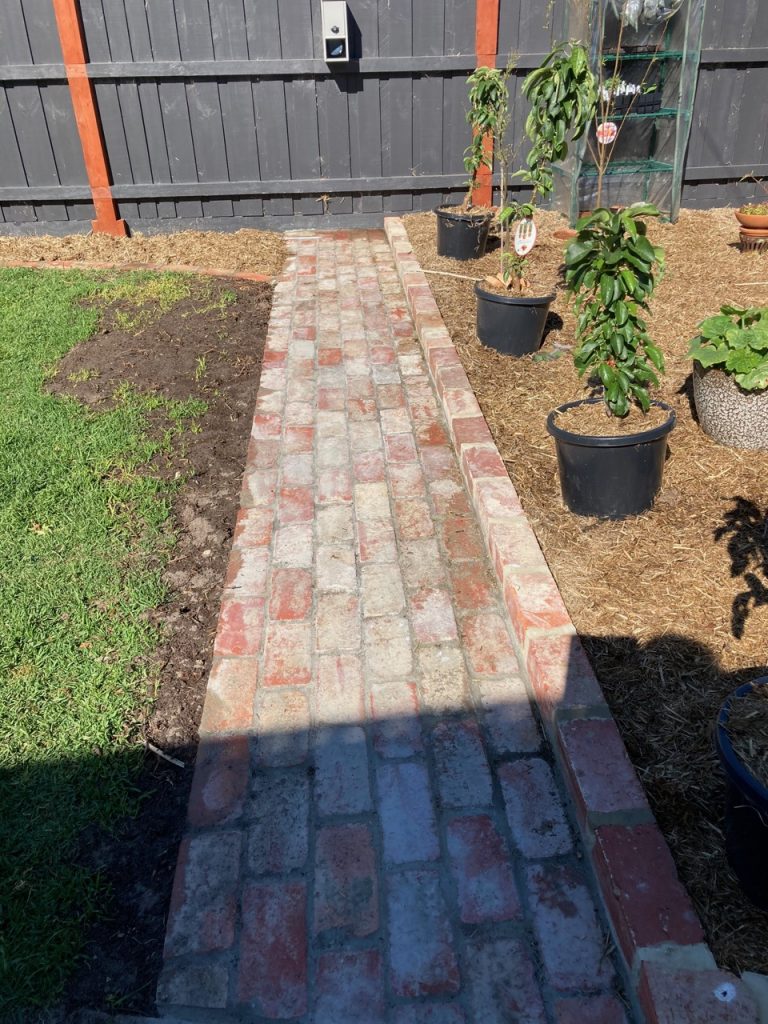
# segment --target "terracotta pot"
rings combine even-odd
[[[701,427],[716,442],[730,447],[756,449],[768,448],[768,390],[749,392],[740,388],[731,375],[716,367],[705,369],[695,360],[693,366],[693,386],[696,409]]]
[[[735,213],[736,218],[741,225],[747,229],[768,231],[768,214],[761,215],[744,213],[738,209]]]

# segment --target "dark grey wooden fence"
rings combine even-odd
[[[120,216],[141,230],[161,230],[202,220],[208,226],[292,226],[296,216],[355,224],[392,212],[426,209],[462,191],[467,75],[475,65],[475,0],[349,0],[358,60],[337,72],[321,59],[319,0],[80,0],[88,53]],[[2,0],[0,7],[0,231],[67,231],[87,226],[93,212],[50,0]],[[702,64],[685,179],[684,203],[701,206],[727,203],[754,190],[734,183],[748,171],[768,175],[768,0],[709,0]],[[560,35],[562,1],[501,0],[499,52],[520,54],[513,98],[522,121],[518,82]]]

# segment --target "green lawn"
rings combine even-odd
[[[146,702],[148,660],[158,639],[144,613],[162,601],[161,565],[173,541],[168,522],[171,488],[142,469],[161,448],[170,446],[205,408],[201,403],[169,403],[121,389],[114,410],[95,413],[76,401],[46,394],[45,383],[57,362],[73,345],[93,334],[100,318],[99,307],[83,300],[104,297],[136,298],[137,324],[145,323],[147,309],[166,308],[189,292],[183,278],[172,275],[101,275],[59,271],[0,270],[0,1012],[46,1004],[58,995],[77,958],[89,918],[98,909],[104,883],[74,866],[75,853],[84,829],[94,824],[107,826],[135,809],[137,796],[133,781],[142,756],[135,725]],[[170,427],[159,441],[147,437],[147,412],[163,404]]]

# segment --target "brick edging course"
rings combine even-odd
[[[500,583],[532,695],[562,771],[592,867],[594,879],[631,981],[649,1024],[757,1024],[761,1019],[750,988],[734,977],[717,970],[689,896],[679,880],[669,848],[655,820],[600,687],[534,533],[513,486],[400,218],[385,218],[385,230],[431,376],[442,405],[467,488],[474,503],[484,538]]]

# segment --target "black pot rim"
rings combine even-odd
[[[676,422],[676,413],[666,402],[654,401],[652,405],[666,410],[669,414],[668,419],[659,426],[632,434],[599,436],[579,434],[565,429],[557,425],[556,418],[558,414],[578,406],[602,403],[603,398],[586,398],[562,404],[548,414],[547,421],[547,430],[554,438],[571,444],[594,448],[615,448],[652,442],[661,438],[671,431]]]
[[[554,293],[538,296],[506,296],[483,288],[478,281],[474,286],[475,295],[487,301],[497,302],[501,304],[515,306],[519,305],[532,306],[549,305],[555,300],[556,294]]]
[[[438,217],[442,217],[446,219],[455,220],[477,224],[483,223],[492,219],[493,213],[489,211],[474,213],[469,212],[465,213],[458,212],[459,208],[457,205],[455,213],[452,209],[441,207],[435,207],[434,212]]]
[[[747,792],[753,795],[756,800],[768,804],[768,790],[749,770],[734,750],[726,728],[733,700],[743,697],[757,685],[768,685],[768,676],[762,676],[737,688],[724,702],[718,715],[716,731],[716,744],[720,758],[727,771],[739,781]]]

